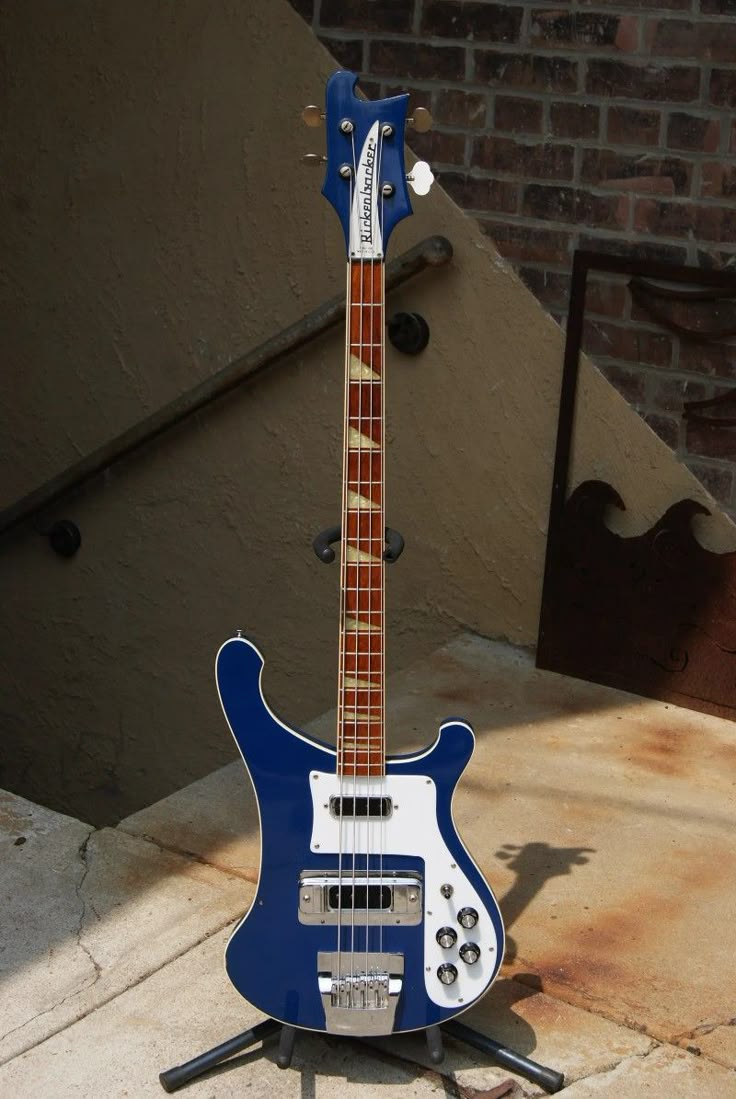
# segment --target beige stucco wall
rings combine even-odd
[[[60,5],[53,0],[31,0],[0,9],[10,75],[5,103],[3,235],[6,259],[2,290],[6,329],[2,431],[3,507],[342,288],[344,272],[339,225],[319,193],[320,175],[299,165],[301,153],[321,150],[322,135],[301,126],[300,107],[317,99],[334,64],[284,1],[257,5],[211,0]],[[210,674],[216,648],[237,626],[246,629],[267,654],[266,688],[277,711],[298,724],[332,705],[336,659],[337,569],[320,566],[309,549],[312,535],[338,518],[342,340],[338,331],[168,436],[43,517],[72,517],[82,527],[83,549],[72,561],[60,560],[27,528],[1,546],[4,783],[38,800],[96,821],[115,820],[234,756]],[[417,361],[389,352],[388,520],[405,534],[408,550],[388,575],[390,667],[404,666],[463,626],[526,645],[535,643],[563,343],[560,333],[468,219],[437,189],[393,235],[394,255],[430,232],[449,235],[457,253],[451,269],[425,274],[391,298],[390,309],[419,309],[431,323],[432,344]],[[611,481],[625,497],[631,529],[647,527],[673,500],[705,493],[592,367],[585,366],[574,479],[596,476]],[[732,526],[717,516],[705,534],[713,548],[731,548]]]

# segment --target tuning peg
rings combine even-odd
[[[418,107],[414,110],[414,114],[407,119],[408,122],[416,132],[421,133],[429,131],[432,127],[433,121],[430,111],[422,107]]]
[[[300,158],[303,163],[310,166],[317,166],[327,161],[327,157],[322,155],[310,153],[309,154],[305,154]]]
[[[414,165],[410,174],[406,175],[406,179],[416,194],[421,195],[426,195],[429,191],[434,181],[434,176],[429,165],[423,161],[417,161]]]
[[[302,120],[308,127],[315,128],[321,124],[325,117],[319,106],[313,105],[306,105],[301,114]]]

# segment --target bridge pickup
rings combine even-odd
[[[330,815],[336,818],[367,819],[386,819],[391,817],[393,811],[392,798],[387,796],[331,796],[330,801]]]
[[[412,872],[401,873],[372,871],[366,876],[365,872],[346,870],[341,873],[335,872],[304,871],[300,874],[298,914],[299,921],[304,924],[337,924],[340,918],[361,926],[386,924],[412,926],[419,924],[422,918],[422,876]]]

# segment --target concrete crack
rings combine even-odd
[[[81,876],[75,886],[75,893],[80,905],[80,914],[76,932],[76,941],[78,946],[87,957],[93,968],[94,974],[93,979],[76,992],[85,990],[95,984],[101,975],[102,971],[101,967],[94,957],[91,951],[82,938],[87,915],[88,904],[83,894],[83,888],[91,867],[88,858],[88,846],[95,829],[91,829],[81,844],[78,852],[83,868]],[[89,907],[95,912],[94,908],[90,903]],[[95,916],[99,919],[96,911]]]

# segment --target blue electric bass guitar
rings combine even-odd
[[[384,255],[394,224],[411,213],[403,153],[408,95],[366,103],[355,96],[356,76],[339,71],[328,82],[326,111],[327,151],[324,193],[343,223],[348,260],[337,739],[334,748],[288,727],[272,713],[260,690],[263,659],[255,646],[241,635],[228,640],[218,652],[216,672],[221,704],[251,779],[259,809],[262,847],[260,875],[253,905],[227,942],[226,969],[234,985],[248,1001],[275,1020],[309,1030],[365,1036],[416,1030],[444,1022],[474,1004],[489,989],[503,958],[504,931],[496,899],[453,827],[452,800],[456,785],[473,752],[474,736],[468,723],[446,721],[433,745],[409,756],[387,756],[384,716],[385,649],[384,616]],[[420,194],[426,192],[432,177],[426,165],[418,164],[409,179]],[[306,108],[305,121],[314,121],[317,108]]]

